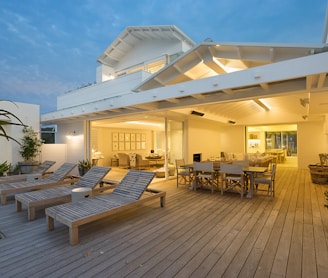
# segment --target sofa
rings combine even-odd
[[[273,158],[273,156],[265,153],[230,153],[224,152],[224,160],[229,161],[240,160],[240,161],[244,160],[249,162],[249,166],[253,166],[268,167],[271,162],[272,162]]]

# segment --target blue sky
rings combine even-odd
[[[197,43],[209,38],[219,42],[268,42],[291,43],[321,43],[324,28],[327,0],[321,0],[212,0],[108,0],[0,0],[0,99],[39,104],[41,113],[56,111],[56,96],[95,81],[96,68],[97,64],[96,59],[106,48],[127,26],[152,25],[175,25]]]

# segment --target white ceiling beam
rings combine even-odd
[[[275,58],[275,53],[274,48],[270,48],[269,51],[269,61],[273,62]]]
[[[171,103],[180,103],[180,100],[177,98],[170,98],[168,99],[165,100]]]
[[[204,95],[200,94],[195,94],[190,97],[192,97],[196,99],[203,99],[206,97]]]
[[[210,47],[204,47],[199,50],[203,50],[201,52],[197,51],[196,50],[197,55],[201,58],[204,64],[214,71],[219,74],[225,74],[226,72],[224,68],[218,63],[214,57]]]
[[[327,73],[322,73],[319,75],[318,84],[317,82],[317,87],[318,89],[323,88],[327,75]]]
[[[306,78],[306,90],[309,91],[311,90],[313,85],[314,79],[312,75],[308,76]]]
[[[269,86],[268,83],[260,83],[260,86],[265,90],[269,90]]]
[[[229,94],[233,94],[233,90],[231,89],[223,89],[222,91],[226,94],[231,95]]]

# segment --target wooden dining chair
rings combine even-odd
[[[197,187],[206,188],[210,188],[212,193],[214,192],[214,187],[218,187],[217,178],[215,174],[213,162],[194,162],[193,164],[194,178],[195,176],[194,185],[194,191]]]
[[[243,168],[248,168],[250,165],[250,161],[247,159],[243,160],[234,160],[233,159],[232,164],[237,164],[242,165]],[[248,174],[247,173],[247,172],[242,173],[244,174],[244,183],[245,187],[244,188],[246,192],[248,190],[250,178]]]
[[[193,173],[189,167],[185,167],[186,165],[184,159],[176,159],[176,170],[177,182],[177,186],[178,188],[179,184],[183,184],[186,185],[186,184],[190,185],[192,181],[193,177]]]
[[[256,188],[256,194],[258,194],[258,192],[267,192],[267,194],[266,195],[270,197],[272,199],[274,196],[274,189],[275,181],[276,169],[277,165],[276,163],[272,163],[271,167],[271,171],[264,174],[260,176],[255,177],[254,180],[254,184]],[[264,184],[264,188],[260,186]]]
[[[223,192],[229,191],[239,193],[242,199],[245,192],[246,192],[245,187],[245,175],[243,169],[243,165],[241,164],[229,164],[221,163],[220,168],[220,174],[222,175],[221,190],[221,194],[223,194]]]

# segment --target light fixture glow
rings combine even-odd
[[[72,137],[76,135],[75,129],[74,131],[70,132],[66,137],[70,140]]]
[[[191,113],[191,114],[199,116],[201,116],[201,117],[205,115],[203,112],[199,112],[199,111],[192,110]]]
[[[270,111],[270,108],[259,99],[253,99],[254,102],[259,106],[266,111]]]
[[[155,123],[146,122],[136,121],[129,121],[125,123],[129,124],[144,125],[152,126],[161,127],[162,125],[163,124]]]

